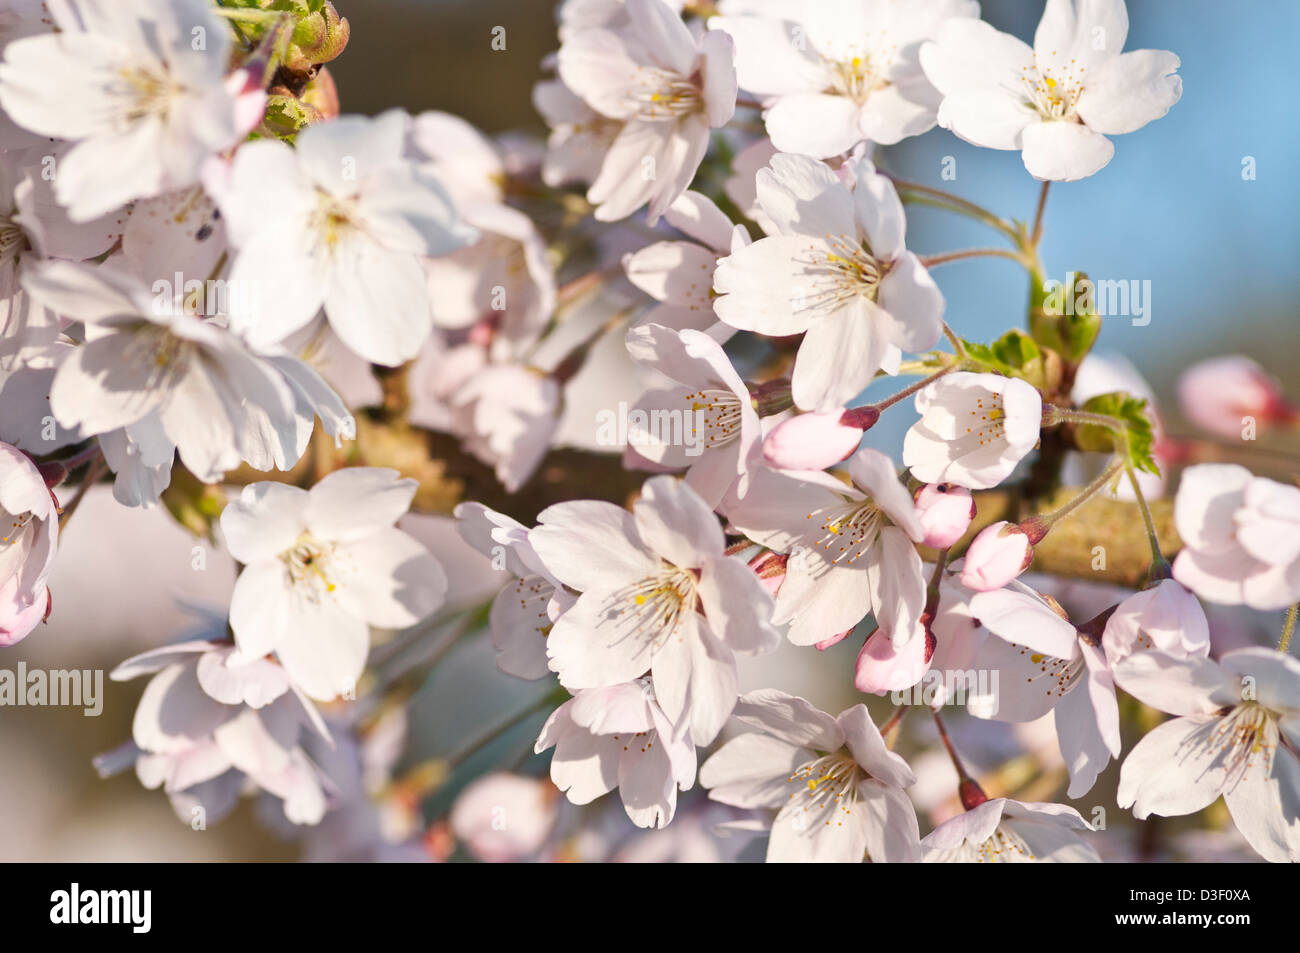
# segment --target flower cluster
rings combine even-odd
[[[1137,817],[1197,813],[1222,795],[1244,845],[1269,861],[1300,860],[1300,663],[1287,653],[1300,599],[1300,495],[1291,472],[1262,476],[1168,436],[1140,374],[1093,352],[1103,318],[1087,305],[1059,314],[1040,289],[1048,186],[1102,173],[1117,137],[1162,117],[1182,96],[1174,53],[1128,50],[1124,0],[1049,0],[1031,45],[982,21],[976,0],[820,0],[816,3],[566,0],[534,99],[549,138],[490,137],[450,113],[341,115],[327,63],[342,52],[351,29],[331,2],[18,0],[0,58],[0,646],[28,637],[50,615],[60,527],[103,479],[123,507],[163,507],[243,567],[201,635],[129,658],[112,677],[149,676],[127,744],[100,760],[105,774],[132,763],[146,788],[163,787],[183,820],[220,818],[248,791],[281,808],[266,820],[320,859],[735,859],[827,862],[1096,862],[1121,850],[1087,807],[1111,800]],[[528,709],[430,761],[402,763],[411,702],[460,642],[488,632],[500,675],[540,684]],[[889,145],[928,133],[1018,152],[1042,193],[1031,225],[895,173]],[[1180,388],[1188,418],[1222,441],[1244,427],[1289,431],[1300,417],[1278,383],[1245,357],[1193,367]],[[932,272],[949,262],[991,255],[1020,263],[1032,280],[1026,325],[985,344],[963,332],[965,301],[946,300]],[[990,227],[1009,247],[924,254],[909,239],[907,206],[919,201]],[[1279,650],[1224,642],[1201,602],[1288,614]],[[1125,565],[1079,589],[1070,551],[1109,545],[1102,523],[1129,539]],[[976,737],[1008,724],[1038,780],[1014,779]],[[789,673],[816,666],[857,702],[829,715]],[[862,439],[884,417],[909,413],[899,448]],[[433,553],[408,512],[454,518]],[[422,807],[454,779],[469,782],[441,816]],[[489,599],[463,581],[468,569],[488,575]],[[470,777],[490,751],[501,769]],[[1125,723],[1145,731],[1125,752]]]

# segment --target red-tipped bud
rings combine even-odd
[[[968,811],[973,809],[986,802],[988,798],[984,791],[974,779],[968,777],[960,780],[958,788],[959,796],[964,809]]]

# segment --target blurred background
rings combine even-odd
[[[1124,317],[1107,322],[1097,350],[1125,355],[1146,374],[1174,431],[1180,424],[1172,393],[1178,371],[1197,359],[1221,353],[1247,353],[1277,376],[1293,396],[1299,391],[1295,263],[1300,255],[1300,104],[1291,96],[1295,38],[1300,35],[1300,4],[1260,0],[1131,0],[1128,48],[1170,49],[1182,57],[1183,99],[1166,117],[1116,141],[1115,158],[1087,181],[1052,186],[1042,252],[1049,277],[1064,280],[1068,270],[1086,270],[1092,278],[1151,281],[1150,324],[1136,328]],[[90,759],[129,737],[131,716],[145,680],[120,685],[105,680],[105,710],[98,719],[56,708],[0,710],[0,860],[283,860],[297,857],[297,847],[269,836],[248,803],[219,825],[198,833],[176,820],[163,794],[143,790],[131,772],[104,782],[95,776]],[[352,29],[349,49],[332,65],[344,112],[375,113],[392,106],[457,112],[488,133],[545,130],[529,103],[542,58],[556,46],[552,5],[542,0],[335,0]],[[3,656],[5,667],[111,668],[129,655],[171,641],[189,628],[184,603],[225,607],[235,568],[220,550],[206,553],[206,570],[191,570],[194,541],[163,512],[127,512],[99,487],[70,524],[51,584],[55,607],[49,625]],[[485,637],[456,651],[417,698],[408,761],[446,752],[494,713],[524,705],[539,689],[496,673]],[[1009,217],[1031,218],[1039,189],[1014,153],[977,149],[938,129],[887,151],[885,162],[904,178],[957,192]],[[1019,266],[996,258],[943,266],[935,274],[948,300],[948,320],[963,336],[985,340],[1022,323],[1028,284]],[[835,711],[861,700],[843,675],[858,644],[850,640],[826,654],[780,652],[745,670],[746,687],[775,684]],[[452,568],[458,603],[489,595],[498,580],[440,519],[414,518],[409,525]],[[929,254],[988,243],[982,227],[936,210],[909,210],[909,246]],[[1029,0],[983,0],[983,17],[1002,30],[1030,39],[1043,5]],[[871,433],[871,442],[894,449],[910,420],[898,413]],[[500,751],[526,752],[540,718],[503,737]],[[1259,619],[1232,620],[1238,639],[1263,638]],[[1114,767],[1088,801],[1112,800]],[[505,27],[506,50],[491,49],[492,29]],[[956,180],[940,179],[945,157],[955,158]]]

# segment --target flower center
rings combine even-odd
[[[795,260],[803,266],[803,274],[810,278],[811,288],[795,287],[792,302],[795,312],[811,311],[823,314],[831,313],[852,299],[863,295],[875,301],[880,283],[887,273],[888,265],[875,258],[868,247],[856,237],[844,235],[832,236],[828,234],[822,243],[809,245],[803,258]]]
[[[32,525],[35,516],[30,512],[11,514],[0,506],[0,583],[7,582],[20,568],[31,546],[31,538],[35,531]]]
[[[1270,712],[1256,702],[1246,702],[1235,707],[1222,718],[1206,724],[1183,742],[1188,747],[1205,747],[1221,756],[1225,774],[1225,790],[1230,790],[1238,784],[1256,762],[1261,762],[1264,772],[1269,772],[1278,741],[1278,730]]]
[[[798,767],[787,779],[787,783],[794,786],[788,796],[796,808],[802,807],[803,812],[833,810],[828,814],[819,815],[817,819],[825,818],[824,824],[842,826],[845,815],[851,814],[857,799],[857,783],[867,775],[848,753],[841,751],[833,754],[821,756]]]
[[[27,245],[23,229],[6,217],[0,215],[0,266],[15,260],[25,249]]]
[[[151,389],[168,389],[183,375],[197,347],[193,342],[183,339],[161,326],[150,324],[142,327],[134,333],[133,339],[124,352],[128,361],[135,370],[144,369],[146,373],[146,388]]]
[[[810,543],[813,548],[822,550],[832,563],[844,562],[851,564],[864,555],[876,542],[882,522],[880,511],[872,500],[866,499],[825,507],[808,514],[806,518],[816,523],[822,533]]]
[[[989,392],[977,398],[974,404],[968,411],[964,432],[959,438],[957,442],[961,452],[969,452],[1005,439],[1006,425],[1006,415],[1002,394]]]
[[[532,575],[516,579],[515,587],[521,610],[526,618],[531,617],[537,619],[532,628],[544,639],[548,636],[553,626],[549,616],[548,607],[555,590],[553,586],[540,575]]]
[[[337,198],[319,189],[317,195],[317,206],[311,220],[311,226],[329,250],[333,250],[347,234],[360,228],[355,207],[352,203]]]
[[[850,98],[859,105],[864,104],[872,92],[890,85],[884,77],[889,62],[878,62],[873,57],[869,56],[855,56],[847,60],[829,60],[825,61],[829,74],[831,91]]]
[[[304,592],[311,601],[318,601],[324,595],[334,592],[337,587],[330,577],[331,562],[335,549],[333,544],[322,542],[307,532],[303,532],[293,546],[280,555],[285,564],[290,578],[295,587]]]
[[[128,123],[151,117],[168,118],[175,102],[185,92],[185,87],[175,82],[169,75],[144,67],[132,67],[119,70],[118,75],[121,81],[117,91],[124,101],[122,116]]]
[[[631,638],[643,643],[645,648],[656,648],[666,642],[677,630],[685,614],[694,612],[697,603],[696,578],[692,572],[664,563],[664,568],[658,573],[621,588],[610,595],[603,606],[603,618],[612,623],[617,639]]]
[[[699,439],[703,439],[704,449],[710,449],[728,444],[739,436],[742,417],[742,406],[739,398],[731,390],[707,388],[687,395],[685,399],[691,402],[693,417],[692,433]]]
[[[1005,824],[999,824],[993,833],[983,842],[976,847],[976,861],[982,863],[1002,863],[1011,862],[1016,859],[1013,855],[1019,855],[1032,861],[1035,855],[1023,838]]]
[[[652,67],[639,67],[632,96],[637,108],[637,117],[644,120],[657,121],[673,120],[703,109],[703,96],[698,85],[676,73]]]
[[[1072,659],[1063,659],[1035,652],[1022,645],[1015,645],[1021,655],[1026,656],[1037,667],[1037,671],[1027,677],[1025,681],[1036,689],[1044,690],[1048,696],[1054,695],[1062,697],[1070,692],[1079,682],[1087,664],[1081,653]]]
[[[1036,60],[1034,65],[1022,67],[1021,80],[1025,87],[1029,106],[1034,109],[1046,120],[1077,120],[1076,107],[1083,88],[1083,73],[1086,68],[1072,60],[1063,67],[1042,67]]]

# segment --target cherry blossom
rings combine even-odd
[[[1185,815],[1201,810],[1222,795],[1239,831],[1259,854],[1271,862],[1295,862],[1300,856],[1300,766],[1292,733],[1300,697],[1300,664],[1292,657],[1267,649],[1245,649],[1226,653],[1217,664],[1202,658],[1180,660],[1155,651],[1137,654],[1119,664],[1125,689],[1146,703],[1176,716],[1148,733],[1129,754],[1122,767],[1118,797],[1121,807],[1132,807],[1136,817]]]
[[[194,184],[206,159],[235,143],[248,128],[241,124],[242,75],[226,76],[230,34],[205,0],[166,0],[122,6],[109,0],[67,0],[50,8],[58,32],[17,39],[6,46],[0,70],[0,106],[18,124],[38,134],[77,143],[61,160],[55,190],[74,221],[88,221],[133,200]],[[59,76],[58,84],[44,81],[48,76]]]
[[[1245,604],[1257,609],[1279,609],[1300,601],[1300,534],[1295,526],[1300,519],[1300,489],[1257,476],[1236,464],[1204,464],[1189,468],[1183,475],[1175,503],[1175,521],[1185,546],[1174,561],[1174,577],[1205,600],[1233,605]]]
[[[767,855],[768,862],[861,862],[866,854],[875,862],[914,862],[919,859],[919,834],[914,809],[904,790],[916,780],[903,758],[888,749],[864,705],[857,705],[832,718],[803,699],[767,688],[741,696],[733,716],[740,727],[751,729],[727,741],[700,769],[700,780],[712,799],[738,807],[775,809]]]
[[[514,576],[514,582],[505,584],[491,604],[490,623],[497,667],[504,673],[525,679],[536,680],[549,675],[546,641],[556,617],[573,603],[574,598],[547,570],[529,542],[528,529],[509,517],[476,503],[462,503],[455,510],[458,533],[472,546],[493,560],[493,566]]]
[[[736,654],[751,655],[772,651],[780,637],[770,623],[771,599],[743,560],[725,555],[721,528],[705,502],[685,484],[668,476],[649,479],[632,513],[599,501],[562,502],[544,510],[528,539],[547,570],[581,596],[558,617],[546,643],[551,666],[567,689],[577,690],[622,684],[652,670],[657,701],[679,734],[689,729],[697,744],[709,744],[721,728],[737,698]]]
[[[993,798],[944,822],[922,840],[923,863],[1019,863],[1038,862],[1061,863],[1100,862],[1096,850],[1075,832],[1092,829],[1075,809],[1065,805],[1045,803],[1026,803],[1006,798]]]
[[[685,481],[707,503],[716,506],[730,490],[741,498],[748,490],[750,469],[757,465],[761,446],[761,425],[749,392],[720,345],[708,335],[692,329],[676,330],[652,324],[631,329],[627,337],[628,350],[637,360],[676,382],[678,386],[650,391],[634,406],[629,419],[629,438],[640,455],[667,468],[687,467]],[[678,421],[676,428],[655,427],[657,421]]]
[[[11,646],[25,638],[48,614],[50,602],[46,584],[56,553],[59,529],[57,506],[40,473],[29,457],[8,444],[0,443],[0,646]]]
[[[627,22],[616,28],[597,26],[576,30],[565,39],[558,56],[559,77],[597,113],[625,124],[610,144],[599,173],[587,194],[600,221],[617,221],[649,203],[649,219],[653,224],[689,185],[708,147],[710,128],[724,125],[732,118],[736,97],[733,43],[725,33],[707,33],[697,41],[674,10],[662,0],[626,0]]]
[[[1133,132],[1166,114],[1182,95],[1179,58],[1168,51],[1140,50],[1122,53],[1129,27],[1125,0],[1103,0],[1095,3],[1049,0],[1030,46],[978,19],[950,19],[940,26],[936,39],[921,46],[920,61],[930,82],[944,95],[938,109],[938,123],[969,142],[989,148],[1021,151],[1025,167],[1037,179],[1072,181],[1092,175],[1109,163],[1115,147],[1107,136]]]
[[[771,471],[754,480],[749,496],[726,511],[732,523],[757,542],[790,556],[786,577],[777,598],[773,620],[778,624],[789,623],[788,637],[795,645],[813,645],[854,626],[870,612],[897,647],[922,636],[921,623],[926,589],[920,559],[913,545],[924,535],[908,493],[899,482],[892,462],[878,451],[863,448],[848,461],[852,486],[820,473],[779,474]]]
[[[427,617],[442,604],[447,584],[440,564],[423,546],[392,525],[407,511],[416,488],[414,481],[399,479],[395,471],[355,466],[327,475],[309,491],[277,483],[250,484],[221,514],[221,527],[231,554],[245,565],[232,594],[230,620],[237,647],[247,656],[260,657],[274,652],[295,684],[314,699],[326,700],[354,691],[370,646],[370,625],[402,629]]]
[[[759,200],[780,231],[720,260],[714,279],[717,316],[733,327],[776,337],[804,333],[792,378],[795,403],[802,409],[824,411],[843,406],[858,394],[891,358],[891,347],[913,352],[931,348],[941,336],[943,297],[918,258],[904,248],[905,220],[895,187],[865,159],[852,166],[857,185],[851,192],[827,166],[804,156],[780,154],[758,176]]]
[[[974,489],[986,489],[1004,481],[1038,442],[1042,416],[1042,400],[1037,390],[1025,381],[996,375],[959,372],[942,377],[916,394],[915,405],[922,418],[906,433],[902,458],[916,479],[930,483],[947,482]]]
[[[696,755],[689,730],[681,734],[668,719],[648,679],[637,680],[579,691],[550,715],[535,745],[537,753],[555,747],[550,770],[551,781],[575,804],[587,804],[617,787],[627,815],[638,827],[657,828],[667,825],[675,814],[678,790],[687,790],[695,783]]]
[[[765,99],[764,122],[772,143],[781,151],[825,158],[844,153],[863,140],[890,145],[934,127],[940,97],[922,70],[917,54],[923,41],[934,37],[943,23],[952,18],[978,17],[979,5],[973,0],[823,0],[806,4],[772,4],[745,14],[710,18],[709,28],[726,32],[735,38],[737,77],[740,87]]]
[[[237,151],[228,186],[218,198],[233,243],[240,250],[231,267],[230,282],[249,291],[234,298],[240,305],[231,312],[231,326],[259,345],[276,344],[308,323],[322,307],[332,327],[352,350],[375,363],[395,365],[414,357],[433,325],[422,257],[446,254],[471,242],[475,233],[459,222],[446,191],[404,156],[409,117],[397,110],[372,119],[352,116],[311,126],[297,138],[295,149],[273,141],[252,142]]]

